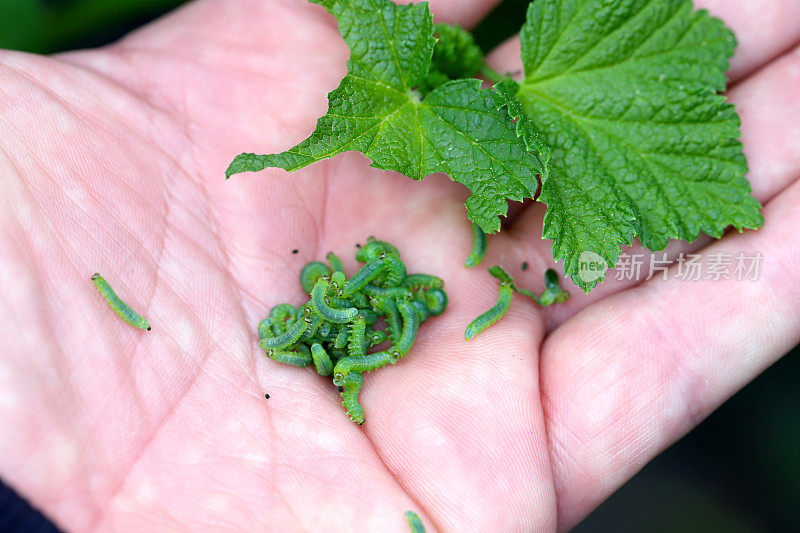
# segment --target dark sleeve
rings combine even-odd
[[[58,528],[31,506],[14,491],[0,480],[0,533],[14,533],[18,532],[33,533],[53,533],[60,532]]]

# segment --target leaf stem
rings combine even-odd
[[[498,83],[504,79],[508,78],[508,75],[502,74],[490,67],[486,64],[484,64],[481,69],[479,73],[490,82],[494,84]]]

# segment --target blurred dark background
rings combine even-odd
[[[800,349],[796,349],[728,402],[691,433],[655,460],[576,528],[577,532],[661,531],[744,532],[800,532]],[[181,4],[185,0],[0,0],[0,47],[42,53],[104,45]],[[528,0],[505,0],[475,31],[476,39],[486,51],[517,32],[522,23]],[[18,503],[14,516],[9,512],[0,517],[0,530],[32,531],[36,529],[28,510]],[[0,508],[14,496],[0,485]]]

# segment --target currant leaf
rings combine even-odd
[[[552,152],[551,172],[543,181],[540,200],[547,204],[543,237],[553,239],[553,257],[564,261],[566,274],[587,292],[598,283],[597,276],[583,277],[580,266],[581,256],[587,253],[613,267],[619,258],[621,244],[630,244],[635,235],[651,250],[662,250],[672,238],[694,241],[702,232],[719,238],[727,228],[757,228],[763,224],[759,203],[750,194],[751,189],[744,176],[748,169],[740,141],[740,122],[734,108],[718,93],[726,88],[725,72],[736,45],[734,34],[705,11],[694,11],[690,0],[537,0],[529,6],[527,20],[520,35],[525,78],[517,95],[527,115],[533,118]]]

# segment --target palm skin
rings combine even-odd
[[[346,154],[290,175],[276,169],[222,180],[227,163],[241,151],[279,152],[305,136],[326,108],[325,96],[344,74],[347,51],[324,9],[300,1],[201,0],[105,49],[46,58],[8,52],[0,54],[0,165],[3,208],[0,212],[0,329],[0,475],[63,527],[71,530],[198,529],[406,531],[403,511],[415,509],[430,528],[453,532],[568,529],[652,458],[800,340],[800,248],[793,233],[799,219],[800,129],[792,117],[800,113],[800,53],[781,55],[800,38],[800,7],[793,1],[702,1],[734,27],[743,43],[731,79],[744,79],[730,94],[740,110],[755,195],[766,204],[764,230],[728,236],[708,250],[765,254],[764,271],[758,282],[653,280],[637,284],[609,281],[600,289],[545,312],[519,297],[504,320],[466,344],[464,327],[496,298],[496,285],[484,270],[462,268],[470,241],[462,188],[437,175],[421,183],[370,168],[359,154]],[[354,271],[353,246],[371,233],[396,244],[410,270],[441,275],[451,300],[447,313],[426,323],[411,354],[395,366],[368,375],[361,397],[368,421],[360,428],[346,418],[330,379],[267,360],[255,345],[255,326],[273,304],[304,301],[296,276],[303,264],[335,250]],[[532,265],[519,280],[536,289],[552,260],[541,236],[541,206],[524,208],[507,231],[491,239],[486,264]],[[126,326],[105,305],[88,279],[97,270],[154,326],[149,334]],[[431,2],[437,20],[470,25],[492,7],[489,3]],[[498,68],[515,70],[511,43],[494,56]]]

